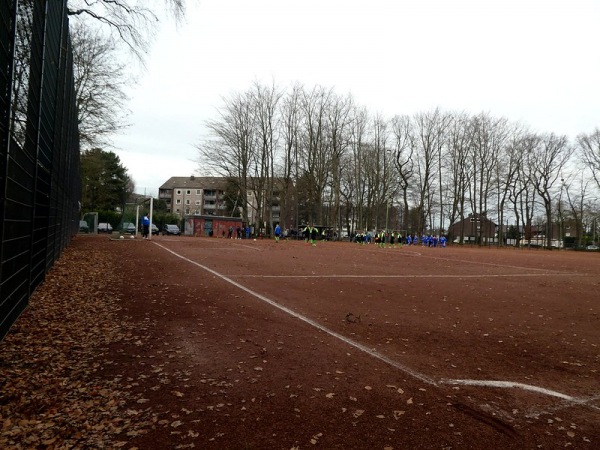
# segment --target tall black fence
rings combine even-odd
[[[32,293],[77,231],[81,196],[79,147],[71,46],[69,34],[66,0],[2,0],[0,4],[0,261],[0,340],[4,337],[11,326],[25,308]]]

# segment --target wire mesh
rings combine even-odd
[[[31,295],[78,229],[79,203],[81,190],[79,172],[79,147],[73,76],[73,61],[69,34],[66,1],[35,0],[25,1],[0,1],[0,137],[1,141],[0,156],[2,163],[0,175],[0,339],[4,337],[11,326],[25,308]]]

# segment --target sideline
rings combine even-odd
[[[284,312],[330,335],[355,348],[372,356],[426,384],[438,387],[443,384],[447,384],[504,388],[518,388],[561,399],[577,405],[586,405],[597,408],[593,405],[588,405],[594,399],[579,399],[560,392],[522,383],[505,381],[483,380],[442,379],[437,381],[380,353],[376,350],[359,343],[328,328],[311,319],[296,312],[248,288],[226,276],[186,257],[158,243],[154,242],[158,246],[175,256],[208,272],[255,297]]]
[[[386,275],[380,274],[358,275],[337,275],[333,274],[327,275],[265,275],[247,274],[233,275],[237,278],[352,278],[436,278],[500,278],[523,277],[562,276],[560,275],[572,277],[585,274],[559,273],[541,273],[529,274],[520,273],[516,274],[488,274],[462,275],[440,274],[435,275],[431,274],[415,275]]]

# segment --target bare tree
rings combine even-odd
[[[393,197],[395,192],[395,188],[393,174],[395,168],[391,150],[388,145],[388,141],[390,137],[387,120],[381,115],[377,114],[373,119],[371,128],[372,134],[370,146],[372,150],[372,171],[366,175],[371,180],[369,192],[369,203],[373,212],[374,227],[378,229],[387,228],[387,215],[389,204]]]
[[[185,12],[185,0],[146,1],[142,2],[131,0],[69,0],[67,4],[70,21],[76,91],[76,102],[78,106],[80,138],[83,149],[111,146],[111,136],[130,125],[124,120],[127,113],[126,104],[129,99],[125,95],[125,87],[135,81],[127,74],[125,62],[118,56],[122,46],[126,47],[135,57],[140,64],[144,65],[144,59],[156,30],[160,15],[156,10],[160,4],[164,5],[169,15],[179,21],[183,19]]]
[[[530,165],[532,158],[528,155],[532,154],[539,141],[539,137],[534,134],[528,134],[519,139],[515,144],[515,151],[519,152],[523,155],[518,165],[513,182],[510,186],[509,201],[512,202],[518,234],[516,245],[519,246],[521,238],[521,230],[523,227],[525,239],[531,240],[531,230],[535,208],[535,197],[536,191],[533,185],[531,173],[532,169]]]
[[[507,135],[507,122],[505,118],[496,119],[486,114],[482,113],[473,118],[473,128],[472,151],[474,175],[471,193],[471,205],[473,212],[487,217],[489,214],[489,204],[493,199],[493,194],[498,194],[493,192],[494,183],[494,179],[497,173],[497,167],[499,163],[499,156],[505,142]]]
[[[349,185],[354,187],[354,192],[353,201],[354,207],[353,222],[359,227],[357,228],[366,230],[367,226],[365,213],[367,190],[367,182],[365,174],[365,167],[368,163],[369,159],[366,154],[366,138],[367,132],[368,114],[366,109],[355,106],[352,109],[352,118],[350,126],[350,131],[351,135],[350,142],[350,146],[353,163],[348,166],[351,171],[351,175],[347,178]]]
[[[594,179],[599,189],[600,187],[600,128],[596,128],[591,134],[580,134],[577,139],[579,154],[584,163],[590,168]]]
[[[518,176],[519,170],[522,165],[523,157],[523,153],[521,150],[520,144],[524,131],[522,127],[517,124],[509,129],[507,141],[500,154],[498,163],[495,167],[496,171],[497,207],[498,211],[499,233],[499,242],[504,245],[507,230],[503,228],[505,209],[506,204],[509,200],[513,186]]]
[[[417,191],[416,208],[418,215],[417,223],[414,231],[418,233],[424,232],[431,215],[437,170],[437,165],[439,162],[438,154],[440,141],[443,137],[442,131],[444,127],[442,123],[443,119],[443,115],[439,108],[427,113],[419,113],[414,116],[415,135],[416,155],[416,187]]]
[[[251,185],[256,203],[257,211],[257,219],[261,228],[267,220],[267,213],[271,231],[273,227],[272,205],[275,201],[280,208],[279,198],[273,199],[274,191],[281,195],[280,189],[275,190],[274,186],[275,172],[274,174],[275,156],[278,136],[277,125],[277,120],[278,103],[282,95],[274,85],[266,86],[256,82],[251,92],[251,100],[253,104],[257,145],[257,150],[254,154],[255,160],[252,166],[254,170]]]
[[[129,79],[125,71],[125,65],[119,61],[116,55],[116,44],[112,38],[104,36],[95,29],[76,24],[71,29],[73,47],[74,77],[80,141],[83,149],[90,149],[96,147],[110,146],[110,136],[127,126],[125,118],[127,97],[124,91]]]
[[[584,177],[581,172],[570,177],[564,182],[564,188],[567,202],[575,227],[575,233],[577,237],[577,245],[579,248],[582,244],[583,236],[585,232],[584,223],[584,217],[586,213],[586,201],[587,193],[591,179]]]
[[[300,96],[302,91],[302,87],[296,83],[292,88],[290,93],[282,98],[280,107],[281,125],[281,131],[283,142],[283,166],[282,170],[283,180],[283,188],[285,193],[283,197],[282,210],[287,211],[290,209],[293,195],[294,205],[294,220],[285,218],[285,222],[286,226],[293,226],[297,231],[299,226],[298,207],[298,197],[294,190],[293,186],[298,178],[299,170],[299,139],[301,114],[300,107]]]
[[[437,165],[438,175],[438,184],[439,214],[440,212],[438,230],[440,234],[443,232],[444,224],[444,214],[445,188],[443,178],[444,180],[444,169],[445,165],[444,162],[449,153],[447,144],[448,136],[448,129],[452,120],[452,115],[448,113],[444,113],[440,117],[438,124],[438,134],[439,136],[437,140],[437,155],[438,161]],[[436,226],[432,219],[432,229]]]
[[[328,122],[329,138],[331,142],[331,148],[332,168],[331,173],[333,202],[332,217],[338,233],[341,233],[342,226],[341,221],[340,197],[341,183],[341,170],[343,157],[349,145],[349,139],[348,132],[350,120],[350,114],[353,104],[353,100],[351,96],[343,97],[333,95],[328,110]]]
[[[84,0],[68,0],[68,16],[79,19],[89,27],[100,27],[108,30],[110,34],[115,34],[142,63],[156,30],[160,15],[155,11],[159,2],[150,0],[142,2],[131,0],[98,0],[94,1]],[[182,20],[185,14],[185,0],[165,0],[161,2],[171,17],[173,17],[178,21]]]
[[[411,184],[414,173],[414,167],[413,156],[415,143],[414,142],[414,133],[411,120],[409,116],[395,116],[391,122],[394,145],[393,155],[398,177],[398,184],[402,194],[403,210],[402,219],[401,223],[403,230],[407,230],[408,226],[408,213],[409,209],[408,190]]]
[[[551,248],[552,230],[552,204],[554,193],[553,189],[556,182],[560,177],[561,171],[569,159],[572,153],[572,149],[568,144],[567,136],[557,136],[552,133],[541,136],[537,146],[533,147],[533,152],[529,154],[530,159],[529,163],[532,170],[531,175],[534,187],[541,198],[545,212],[546,224],[545,234],[547,247]]]
[[[465,211],[469,181],[470,165],[472,161],[468,158],[472,135],[471,118],[465,113],[454,114],[454,116],[448,131],[448,152],[447,163],[449,167],[447,171],[449,189],[449,223],[453,224],[459,219],[461,220],[465,218]],[[463,234],[461,231],[460,238],[461,244],[463,239]]]
[[[235,94],[228,98],[224,99],[224,105],[220,110],[220,119],[208,121],[206,125],[211,134],[211,138],[197,145],[200,166],[205,169],[231,179],[237,185],[242,203],[242,217],[249,224],[249,200],[248,196],[251,170],[251,166],[255,160],[256,146],[256,132],[254,118],[254,106],[247,94]]]
[[[327,113],[333,90],[320,87],[315,87],[311,92],[302,92],[301,105],[303,116],[302,130],[304,155],[302,177],[305,181],[306,197],[305,201],[306,209],[306,218],[309,222],[322,221],[322,195],[325,191],[331,167],[331,149],[327,129]]]

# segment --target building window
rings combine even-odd
[[[191,201],[190,199],[186,199],[185,201],[186,205],[190,205]]]
[[[201,195],[201,190],[199,189],[196,190],[196,195]]]
[[[196,207],[197,206],[201,205],[201,201],[200,200],[196,200],[195,203]]]
[[[186,195],[190,195],[191,194],[191,190],[188,189],[186,192]]]
[[[176,203],[177,205],[181,204],[181,199],[176,199]]]
[[[176,195],[181,195],[181,191],[182,192],[179,188],[177,191],[176,189]]]

